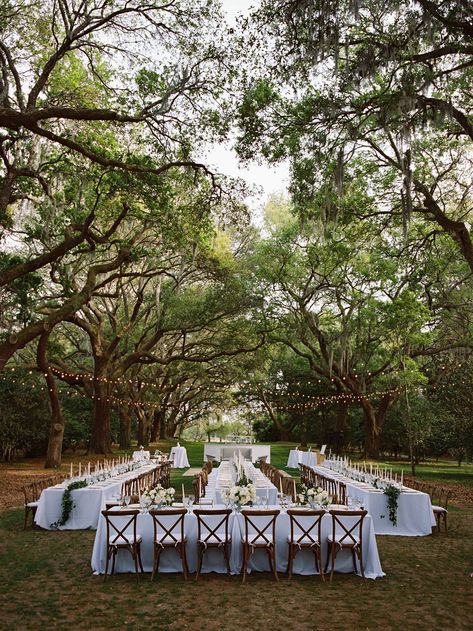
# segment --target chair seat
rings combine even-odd
[[[441,506],[432,505],[432,509],[434,512],[441,513],[447,513],[448,511],[447,509]]]
[[[309,536],[297,537],[293,540],[292,541],[290,535],[288,535],[287,538],[287,542],[296,545],[300,545],[304,546],[311,545],[320,545],[319,541],[314,537],[311,539]]]
[[[267,546],[273,543],[273,540],[272,535],[267,534],[267,536],[265,533],[265,537],[260,536],[255,538],[255,539],[247,541],[245,539],[241,539],[242,543],[246,543],[253,546]]]
[[[179,543],[187,543],[187,539],[186,535],[182,540],[179,538],[177,538],[177,542],[173,537],[169,536],[165,536],[167,537],[160,538],[155,540],[155,543],[160,544],[164,546],[174,546]]]
[[[133,534],[124,534],[119,536],[115,542],[115,537],[110,537],[109,541],[109,545],[117,547],[130,545],[132,544],[141,542],[142,538],[140,534],[137,534],[135,541]]]
[[[335,542],[344,547],[353,547],[359,544],[360,541],[358,536],[352,534],[354,541],[349,537],[345,537],[343,540],[343,534],[335,535],[335,539],[330,533],[327,538],[328,542],[331,543]]]
[[[225,537],[225,532],[221,532],[223,533],[217,533],[217,537],[216,535],[211,535],[207,538],[199,539],[198,542],[202,544],[209,545],[214,545],[224,543],[228,543],[232,540],[230,534],[226,540]]]

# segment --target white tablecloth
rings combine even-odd
[[[155,468],[155,464],[142,466],[138,469],[121,474],[102,482],[72,491],[73,509],[69,518],[65,525],[58,528],[61,530],[96,529],[100,512],[105,509],[106,502],[111,501],[120,495],[123,482],[136,477]],[[52,524],[60,519],[62,498],[68,482],[67,479],[64,483],[44,489],[39,500],[38,508],[35,517],[35,523],[42,528],[51,529]]]
[[[204,446],[204,460],[206,460],[207,456],[211,456],[217,461],[227,460],[232,458],[234,454],[241,453],[246,460],[250,460],[253,462],[257,462],[259,458],[264,457],[269,464],[270,458],[271,449],[270,445],[247,444],[227,443],[206,443]]]
[[[134,461],[149,460],[150,458],[150,451],[140,450],[133,452],[132,457]]]
[[[309,451],[305,452],[301,452],[302,456],[301,455],[300,463],[310,467],[316,466],[317,464],[317,452],[315,451]]]
[[[173,468],[185,468],[190,466],[188,460],[186,448],[181,446],[177,447],[172,447],[170,454],[170,460],[173,460]]]
[[[363,553],[365,576],[372,579],[384,576],[380,562],[371,518],[367,516],[364,523],[363,534]],[[232,539],[230,559],[231,574],[239,574],[242,563],[242,548],[241,541],[244,531],[244,519],[242,515],[233,513],[230,517],[229,531]],[[145,572],[151,572],[153,557],[153,524],[150,514],[139,514],[137,521],[137,531],[142,536],[141,555]],[[277,517],[276,528],[276,550],[277,570],[284,573],[287,567],[288,551],[287,537],[289,533],[289,516],[283,512]],[[106,554],[106,520],[101,516],[98,526],[93,549],[91,564],[94,573],[103,574],[105,570]],[[190,572],[196,571],[197,563],[197,517],[191,512],[185,516],[186,553]],[[303,550],[296,555],[293,570],[295,574],[312,575],[316,573],[313,553],[308,550]],[[202,572],[211,572],[226,573],[226,568],[222,552],[211,548],[204,556]],[[177,550],[166,550],[161,557],[159,572],[182,572],[182,566]],[[117,554],[116,572],[134,572],[134,564],[129,551],[122,550]],[[349,549],[338,553],[335,566],[337,572],[353,572],[352,556]],[[256,571],[269,571],[267,556],[264,551],[256,550],[249,563],[249,569]],[[322,522],[322,560],[325,565],[326,539],[331,530],[331,516],[325,515]],[[346,517],[346,521],[354,519]]]
[[[298,468],[299,464],[303,464],[312,467],[317,465],[317,451],[305,451],[294,449],[296,450],[290,450],[287,463],[287,468]]]
[[[315,471],[324,475],[344,482],[347,486],[347,493],[349,498],[358,497],[363,502],[363,506],[369,513],[373,519],[374,527],[376,534],[410,536],[421,536],[430,535],[435,524],[435,518],[433,514],[430,498],[428,494],[409,489],[402,492],[398,498],[397,523],[395,527],[390,520],[386,496],[382,490],[376,489],[370,485],[352,480],[336,473],[324,467],[314,467]]]
[[[303,452],[297,449],[289,450],[289,454],[287,464],[287,468],[292,468],[297,469],[301,460],[302,454]]]

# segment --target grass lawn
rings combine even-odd
[[[19,508],[0,512],[0,630],[85,628],[93,631],[102,629],[159,630],[184,629],[194,631],[247,630],[374,631],[380,629],[388,631],[451,631],[473,629],[473,537],[473,502],[463,506],[453,504],[449,517],[449,533],[418,538],[377,537],[380,557],[386,577],[375,581],[361,579],[352,575],[336,575],[332,584],[321,582],[320,577],[295,577],[290,585],[284,575],[277,584],[268,573],[251,575],[244,586],[238,577],[204,574],[198,582],[191,579],[185,583],[182,575],[161,574],[153,584],[146,574],[138,583],[133,575],[116,575],[103,584],[103,578],[91,575],[90,560],[95,533],[91,531],[50,532],[33,529],[22,531],[23,512]],[[455,482],[464,489],[472,482],[458,477],[458,468],[450,463],[430,463],[419,467],[419,474],[433,480]],[[271,445],[271,462],[282,469],[286,465],[290,442]],[[198,467],[203,463],[203,443],[181,443],[186,445],[191,466]],[[183,476],[184,470],[173,470],[171,483],[179,489],[182,481],[189,490],[192,478]],[[17,467],[21,474],[33,473],[33,462]],[[167,451],[174,442],[159,443],[158,447]],[[472,475],[471,467],[461,467],[461,475]],[[70,460],[66,457],[64,467],[66,471]]]
[[[133,575],[116,575],[103,584],[103,578],[91,575],[90,558],[95,533],[91,531],[50,532],[38,530],[22,530],[22,511],[17,509],[0,513],[0,605],[2,630],[35,629],[152,629],[163,630],[180,629],[209,631],[226,630],[335,630],[438,631],[471,630],[473,626],[473,580],[469,575],[473,570],[472,509],[462,509],[451,514],[449,534],[420,538],[378,537],[380,557],[386,577],[375,581],[361,579],[352,575],[336,575],[332,584],[322,583],[319,577],[294,577],[290,585],[283,575],[278,584],[267,574],[251,575],[244,586],[238,577],[203,575],[197,583],[191,579],[186,583],[181,575],[161,574],[153,584],[146,574],[138,583]]]

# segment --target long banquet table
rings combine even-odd
[[[363,556],[365,576],[372,579],[384,576],[379,558],[372,519],[367,514],[363,528]],[[233,512],[230,516],[229,530],[231,537],[230,569],[232,574],[239,574],[242,563],[242,548],[241,541],[244,531],[244,516]],[[149,514],[140,513],[137,518],[137,532],[142,536],[141,553],[144,571],[151,572],[153,559],[153,521]],[[288,551],[287,537],[290,531],[289,516],[282,511],[276,519],[276,563],[278,572],[285,572],[287,567]],[[105,573],[106,555],[106,520],[101,516],[99,521],[92,553],[91,566],[95,574]],[[191,512],[184,517],[185,535],[187,539],[186,548],[187,559],[190,572],[197,571],[197,517]],[[295,556],[293,573],[305,575],[316,574],[313,552],[304,549]],[[226,573],[226,568],[222,552],[214,549],[209,549],[204,556],[202,572]],[[177,550],[172,549],[162,553],[159,572],[182,572],[182,566]],[[349,550],[343,550],[336,556],[335,571],[344,573],[353,572],[352,556]],[[126,550],[120,550],[117,556],[116,572],[135,572],[134,564],[130,553]],[[267,556],[263,550],[256,550],[248,565],[250,571],[269,571]],[[322,520],[322,559],[324,565],[327,546],[326,540],[331,531],[331,517],[328,513]],[[344,521],[349,525],[353,517],[346,517]]]
[[[228,462],[222,462],[218,468],[214,468],[209,477],[205,497],[213,500],[215,504],[222,504],[222,492],[225,487],[231,486],[234,482],[231,478],[230,473],[230,467]],[[257,497],[261,500],[265,500],[268,505],[277,505],[278,490],[271,481],[250,463],[246,461],[245,465],[247,476],[252,479],[256,489]]]
[[[376,534],[385,535],[418,536],[431,535],[435,520],[429,495],[425,493],[404,487],[398,498],[397,519],[397,525],[392,524],[389,518],[389,513],[387,505],[387,498],[383,491],[375,488],[371,485],[353,480],[327,468],[318,466],[313,468],[317,473],[345,483],[347,487],[348,498],[359,498],[363,506],[372,517]]]
[[[107,501],[111,501],[120,495],[123,482],[127,481],[156,468],[157,464],[150,464],[94,484],[83,488],[72,490],[72,497],[74,507],[68,520],[64,526],[59,526],[61,530],[96,529],[101,510],[103,510]],[[61,504],[63,495],[68,483],[67,479],[65,482],[43,490],[40,497],[35,517],[35,523],[43,529],[55,529],[52,525],[59,520],[61,513]]]

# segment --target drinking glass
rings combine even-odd
[[[131,496],[130,495],[126,495],[125,494],[124,499],[125,506],[127,506],[129,505],[131,500]]]

